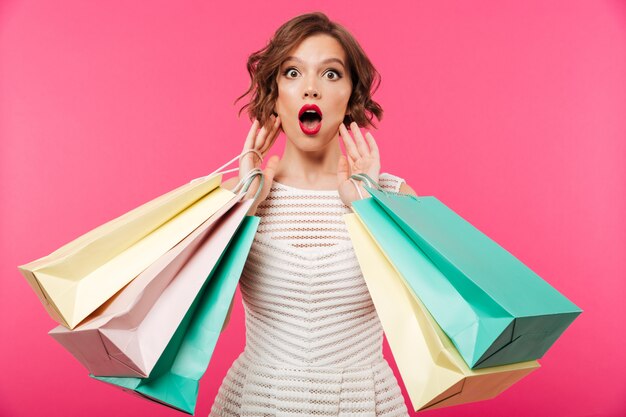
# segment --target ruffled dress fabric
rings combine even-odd
[[[246,345],[244,351],[235,361],[225,377],[214,402],[210,416],[259,416],[291,416],[392,417],[408,415],[404,400],[394,375],[382,354],[383,331],[362,275],[342,216],[352,210],[343,204],[336,190],[304,190],[274,182],[267,198],[258,208],[257,214],[261,219],[240,283],[246,318]],[[387,190],[398,191],[403,179],[389,174],[380,174],[380,185]]]

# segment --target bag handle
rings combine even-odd
[[[349,178],[359,180],[366,183],[368,187],[373,188],[375,188],[382,192],[387,193],[381,186],[368,175],[363,173],[358,173],[360,174],[354,174]]]
[[[250,187],[254,179],[258,176],[260,176],[260,184],[258,189],[253,198],[254,201],[258,198],[263,187],[264,181],[264,176],[263,171],[259,168],[254,168],[246,174],[246,176],[239,181],[233,189],[232,192],[236,194],[245,194]],[[249,152],[259,153],[255,150],[249,150],[236,156],[213,172],[211,174],[193,179],[189,182],[191,183],[211,177],[217,173],[227,173],[237,171],[239,168],[235,168],[228,170],[222,170]]]
[[[223,170],[234,162],[241,159],[245,155],[252,152],[259,156],[262,162],[262,157],[260,153],[256,150],[248,150],[234,157],[229,161],[211,173],[207,175],[193,179],[189,182],[194,182],[202,180],[212,176],[219,173],[222,174],[234,172],[240,168],[235,168]],[[249,171],[251,172],[255,170]]]
[[[254,179],[258,176],[260,177],[260,183],[258,188],[252,200],[256,200],[259,196],[264,184],[264,175],[263,171],[259,168],[255,168],[249,172],[245,177],[241,179],[233,189],[232,192],[238,194],[245,194],[249,189]]]
[[[210,174],[209,175],[213,175],[217,173],[227,173],[234,172],[238,170],[238,168],[235,168],[223,171],[223,169],[231,164],[237,160],[239,160],[245,155],[249,153],[254,153],[258,156],[261,161],[263,161],[262,154],[261,156],[260,152],[254,149],[250,149],[239,154],[226,163]]]
[[[354,180],[358,180],[363,182],[370,188],[375,188],[385,194],[390,194],[398,196],[403,196],[410,197],[418,201],[420,200],[415,195],[399,192],[392,191],[388,191],[384,189],[375,181],[368,175],[364,173],[360,173],[351,175],[350,179],[356,188],[359,196],[363,199],[360,189]]]
[[[361,200],[362,199],[364,198],[362,194],[361,190],[359,187],[359,186],[353,177],[349,178],[349,179],[354,186]]]

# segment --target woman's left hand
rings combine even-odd
[[[361,198],[358,193],[356,188],[350,180],[352,174],[362,173],[366,174],[378,183],[380,171],[380,158],[378,148],[373,136],[368,132],[364,137],[360,129],[357,124],[354,122],[350,124],[350,132],[342,122],[339,128],[340,135],[348,156],[342,155],[339,161],[337,170],[339,195],[344,203],[350,207],[352,202]],[[368,195],[358,180],[357,182],[364,197]]]

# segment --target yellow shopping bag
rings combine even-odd
[[[416,295],[411,292],[401,276],[387,259],[356,214],[348,214],[344,216],[363,275],[414,409],[419,410],[437,408],[493,398],[540,366],[536,360],[474,370],[469,369],[454,346],[429,313]]]
[[[190,182],[90,231],[47,256],[18,267],[53,319],[71,329],[78,324],[156,260],[181,241],[195,229],[235,198],[235,193],[220,187],[222,177],[221,172]]]

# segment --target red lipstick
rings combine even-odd
[[[315,135],[320,131],[322,122],[322,113],[318,106],[314,104],[305,104],[300,110],[298,115],[300,127],[303,132],[307,135]],[[303,115],[306,113],[312,113],[313,111],[315,114],[312,119],[308,118],[307,117],[305,122],[303,122]],[[319,118],[319,120],[315,119]]]

